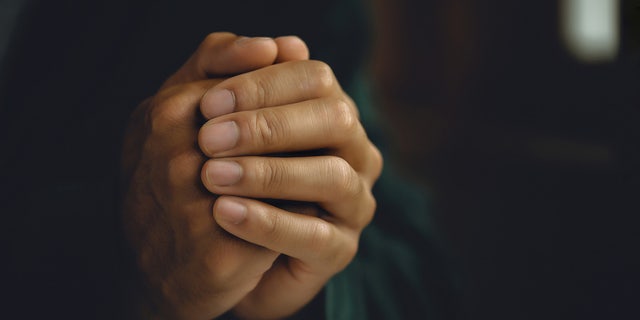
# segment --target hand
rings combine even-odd
[[[240,261],[263,261],[254,266],[255,282],[245,284],[252,289],[232,310],[241,318],[278,318],[291,315],[308,303],[321,289],[331,276],[342,270],[355,256],[361,231],[371,221],[376,205],[370,189],[381,172],[382,161],[379,151],[369,140],[359,121],[357,110],[352,100],[343,92],[329,67],[319,61],[296,61],[278,64],[233,77],[208,90],[201,102],[202,114],[209,120],[199,132],[199,144],[204,154],[212,158],[205,163],[202,172],[202,182],[211,193],[220,195],[213,208],[214,217],[220,227],[249,244],[255,244],[256,251],[233,252],[233,259]],[[286,199],[317,204],[319,210],[302,215],[255,199]],[[315,150],[315,156],[275,157],[268,154],[297,152]],[[266,264],[279,253],[283,254],[271,268]],[[253,253],[254,259],[239,256]]]
[[[139,303],[142,318],[210,319],[228,310],[254,288],[264,272],[270,268],[277,255],[273,252],[230,236],[216,225],[211,215],[214,196],[203,188],[199,178],[202,166],[206,159],[197,146],[197,134],[203,120],[198,111],[201,98],[207,90],[223,80],[208,78],[248,71],[282,61],[308,58],[308,51],[304,43],[294,37],[267,39],[240,38],[230,33],[214,33],[208,37],[182,68],[169,78],[158,93],[140,105],[133,114],[123,149],[123,172],[125,188],[123,218],[126,234],[144,281],[141,295],[148,299]]]

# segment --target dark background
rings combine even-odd
[[[640,8],[637,1],[622,1],[620,53],[612,62],[598,64],[583,64],[566,51],[560,35],[558,1],[405,1],[387,9],[386,26],[378,29],[380,52],[376,61],[377,87],[386,118],[390,121],[394,138],[388,162],[400,163],[406,177],[423,182],[435,195],[437,207],[433,215],[458,267],[462,289],[460,317],[474,319],[639,319],[640,273],[638,217],[640,210],[640,72],[638,19]]]
[[[431,213],[452,259],[459,293],[455,298],[450,319],[639,319],[639,291],[638,226],[640,178],[640,79],[636,1],[624,1],[621,54],[611,63],[586,66],[567,54],[559,38],[556,1],[402,1],[386,1],[380,24],[372,35],[377,52],[373,59],[376,95],[390,141],[387,165],[401,169],[409,179],[418,180],[432,192],[437,207]],[[2,65],[0,99],[2,189],[3,237],[10,260],[4,263],[3,289],[12,297],[4,310],[29,319],[46,316],[70,318],[119,318],[118,301],[125,269],[113,235],[118,233],[117,202],[103,194],[117,194],[117,157],[123,124],[134,105],[152,93],[170,72],[178,68],[208,32],[224,29],[247,35],[266,35],[299,34],[313,48],[335,48],[315,57],[329,62],[341,79],[351,79],[365,41],[357,13],[338,20],[323,20],[321,13],[342,2],[338,1],[315,2],[313,18],[288,15],[278,8],[307,13],[309,4],[303,1],[257,1],[233,1],[222,11],[217,2],[201,3],[161,1],[25,1]],[[242,12],[242,20],[228,12]],[[344,47],[354,48],[343,58]]]
[[[3,11],[8,17],[4,52],[0,66],[0,209],[4,219],[2,237],[8,258],[3,260],[2,285],[9,298],[2,302],[0,313],[21,319],[53,318],[58,319],[122,319],[126,300],[133,300],[126,286],[131,267],[121,243],[119,221],[119,173],[120,143],[129,114],[141,101],[154,94],[167,77],[181,66],[210,32],[228,31],[247,36],[275,36],[296,34],[305,39],[317,58],[329,62],[338,76],[347,82],[353,75],[366,40],[362,13],[353,2],[323,1],[315,3],[311,14],[298,14],[309,10],[306,2],[289,0],[269,1],[241,0],[228,1],[72,0],[7,0],[2,6],[16,11]],[[331,16],[338,6],[344,14],[341,18]]]

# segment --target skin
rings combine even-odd
[[[321,62],[308,60],[307,46],[297,37],[243,39],[229,33],[214,33],[207,37],[195,53],[160,89],[157,94],[140,105],[133,114],[123,149],[123,175],[126,186],[123,219],[128,240],[143,279],[141,286],[144,299],[138,303],[145,318],[174,319],[212,319],[230,310],[238,317],[250,319],[277,319],[293,314],[309,302],[332,276],[347,266],[356,254],[360,233],[373,217],[376,202],[370,191],[381,171],[382,159],[378,150],[369,140],[359,121],[355,104],[342,90],[329,66]],[[259,199],[289,200],[302,205],[275,206]],[[296,156],[276,157],[284,152]],[[297,152],[314,150],[313,154]]]

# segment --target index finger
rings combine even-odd
[[[207,79],[211,77],[218,77],[228,75],[238,74],[273,64],[278,55],[278,50],[277,45],[274,39],[266,37],[241,37],[229,32],[216,32],[208,35],[203,41],[198,48],[182,67],[163,84],[162,88],[178,84]]]
[[[270,66],[227,79],[207,92],[201,102],[201,112],[207,120],[217,116],[237,111],[243,111],[290,104],[334,94],[338,92],[342,92],[331,68],[324,62],[312,60],[301,60],[287,62]]]

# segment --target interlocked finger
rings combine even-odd
[[[280,158],[276,157],[259,157],[250,156],[244,157],[208,160],[203,167],[202,174],[202,180],[206,188],[215,194],[270,199],[283,199],[310,202],[316,203],[330,214],[331,218],[353,229],[361,229],[369,223],[373,216],[376,204],[369,187],[363,180],[358,173],[353,170],[348,163],[339,157],[329,156]]]

